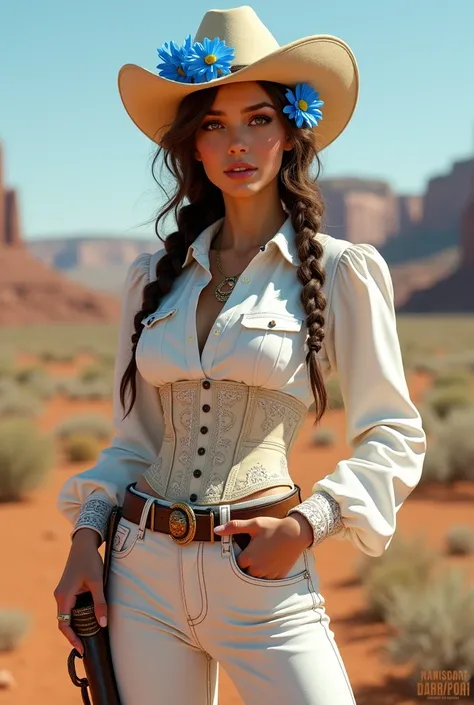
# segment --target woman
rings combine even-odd
[[[426,442],[419,415],[409,397],[396,330],[392,286],[387,266],[373,246],[342,241],[319,233],[324,204],[310,169],[320,151],[340,134],[353,114],[358,92],[357,66],[349,48],[335,37],[315,36],[280,47],[250,7],[206,13],[193,43],[189,37],[182,46],[171,43],[160,49],[159,76],[132,65],[123,66],[118,80],[122,99],[133,122],[160,147],[178,188],[160,216],[175,212],[178,229],[165,239],[165,250],[139,256],[130,268],[125,288],[116,367],[115,438],[94,467],[67,480],[59,496],[59,508],[75,527],[70,554],[56,594],[60,629],[76,648],[82,648],[67,620],[77,592],[92,590],[97,617],[109,625],[114,668],[124,705],[151,705],[172,701],[183,705],[216,703],[218,661],[234,681],[245,703],[346,705],[355,701],[329,623],[311,548],[330,537],[352,541],[362,552],[377,557],[387,548],[395,531],[397,510],[420,480]],[[317,422],[326,410],[325,380],[330,371],[338,373],[347,412],[348,434],[355,453],[325,477],[319,477],[316,462],[313,494],[302,502],[288,469],[287,455],[313,401]],[[108,606],[102,592],[99,548],[112,506],[124,506],[112,554]]]

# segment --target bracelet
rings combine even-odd
[[[306,500],[289,511],[288,515],[294,512],[300,513],[307,519],[311,526],[313,531],[313,541],[310,547],[311,549],[325,538],[337,533],[342,530],[344,526],[342,520],[340,506],[336,500],[324,490],[318,490]]]

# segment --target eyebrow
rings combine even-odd
[[[242,109],[241,113],[247,113],[255,111],[265,107],[269,107],[270,108],[275,109],[275,105],[265,101]],[[214,116],[224,116],[226,113],[223,111],[210,109],[207,113],[207,115]]]

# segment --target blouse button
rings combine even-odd
[[[202,471],[198,469],[196,469],[195,471],[194,469],[193,475],[196,479],[197,478],[201,477],[202,473]]]
[[[249,283],[250,280],[249,277],[246,276],[242,278],[242,281],[245,283]]]
[[[197,498],[197,496],[194,492],[193,494],[191,494],[189,499],[190,499],[191,502],[196,502]]]
[[[206,390],[210,388],[210,382],[208,380],[204,380],[206,381],[203,381],[202,386]]]
[[[201,447],[199,447],[197,452],[199,453],[197,454],[201,456],[205,454],[205,448]]]
[[[210,405],[206,404],[205,403],[202,407],[202,411],[206,413],[210,411]]]
[[[201,434],[207,434],[208,432],[208,428],[206,426],[202,426],[200,429]]]

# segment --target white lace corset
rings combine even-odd
[[[144,474],[145,479],[156,492],[170,500],[190,501],[195,504],[210,505],[225,501],[234,501],[259,490],[280,485],[294,486],[288,471],[287,455],[307,414],[306,406],[290,395],[281,392],[229,381],[194,380],[170,383],[159,388],[164,417],[164,430],[162,447],[156,460]]]

